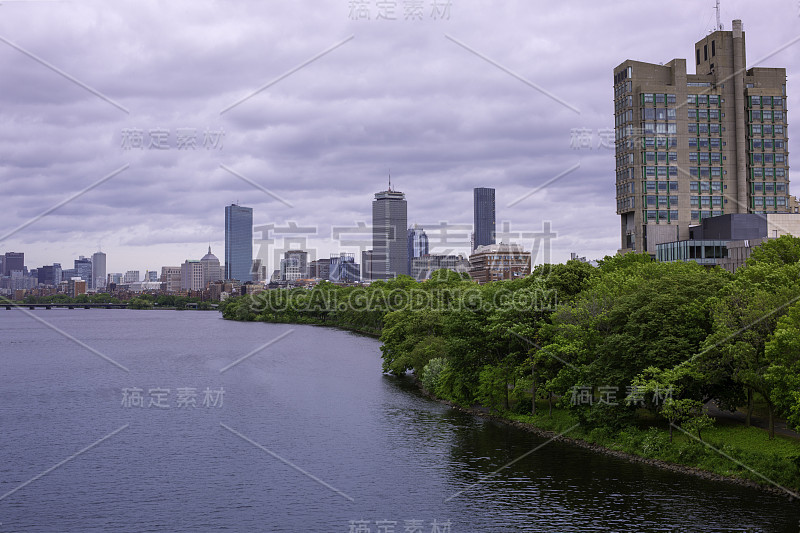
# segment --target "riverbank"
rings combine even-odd
[[[416,386],[421,394],[430,399],[467,414],[518,428],[544,438],[566,443],[608,456],[673,472],[689,475],[708,480],[729,483],[787,497],[789,501],[796,499],[792,494],[798,495],[796,491],[776,486],[766,479],[762,483],[732,475],[725,475],[695,466],[671,462],[608,447],[574,435],[568,437],[569,427],[559,431],[543,428],[528,422],[513,419],[498,413],[491,413],[486,408],[472,407],[466,407],[438,397],[425,389],[419,379],[411,374],[402,379],[410,379]]]

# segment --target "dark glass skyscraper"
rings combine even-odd
[[[253,280],[252,268],[253,258],[253,212],[252,208],[232,204],[225,207],[225,279],[236,279],[243,283]]]
[[[491,244],[495,244],[496,221],[495,216],[495,188],[474,188],[474,240],[473,249],[477,249],[479,246]]]
[[[367,273],[370,280],[382,280],[394,278],[401,274],[408,275],[407,208],[407,204],[404,193],[390,189],[376,193],[372,206],[372,214],[373,232],[372,241],[373,245],[371,267],[371,272]]]

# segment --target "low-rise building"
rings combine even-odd
[[[470,268],[469,273],[473,280],[481,284],[493,281],[516,279],[530,275],[531,269],[531,253],[526,251],[518,244],[507,244],[502,243],[479,246],[470,256]]]

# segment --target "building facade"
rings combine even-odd
[[[212,253],[210,245],[207,254],[201,258],[200,262],[201,262],[203,269],[203,288],[205,289],[210,283],[222,280],[222,273],[219,259]]]
[[[688,239],[690,227],[709,217],[737,213],[789,213],[786,89],[786,71],[782,68],[746,68],[745,35],[740,20],[733,20],[732,31],[714,31],[695,44],[694,61],[697,73],[687,74],[686,59],[675,59],[663,65],[627,60],[614,69],[614,92],[617,213],[620,217],[621,231],[620,251],[655,252],[657,244]]]
[[[24,263],[24,253],[20,252],[8,252],[4,254],[3,269],[2,276],[10,276],[12,271],[19,271],[24,272],[25,268]]]
[[[390,186],[386,191],[375,193],[374,200],[372,204],[372,222],[373,228],[371,270],[368,274],[370,280],[385,280],[408,274],[407,211],[407,204],[404,193],[392,190]]]
[[[162,266],[160,280],[164,285],[164,290],[168,292],[178,292],[181,290],[182,272],[182,268],[179,266]]]
[[[336,283],[354,283],[360,280],[360,265],[355,262],[355,253],[343,253],[331,254],[329,260],[330,268],[329,280]]]
[[[78,259],[74,260],[74,268],[77,272],[77,276],[87,282],[87,289],[93,289],[94,285],[92,281],[93,275],[92,260],[81,255]]]
[[[412,275],[412,262],[414,258],[418,258],[423,256],[429,254],[429,241],[427,236],[422,227],[415,224],[408,229],[407,237],[408,243],[408,261],[409,265],[408,270],[409,275]]]
[[[502,280],[510,280],[528,276],[531,271],[531,252],[525,252],[520,245],[499,243],[478,247],[470,256],[469,261],[471,266],[469,273],[473,280],[481,284]]]
[[[225,279],[234,279],[244,283],[253,279],[252,271],[253,255],[253,212],[252,208],[232,204],[225,207]]]
[[[496,223],[495,206],[495,188],[474,188],[473,193],[474,207],[473,211],[474,219],[473,232],[473,251],[480,246],[495,244]]]
[[[92,269],[92,284],[95,289],[106,287],[106,278],[107,274],[106,267],[106,262],[107,258],[105,253],[98,251],[93,254],[91,259]]]
[[[430,279],[433,273],[441,269],[447,269],[459,273],[469,272],[471,264],[463,255],[431,255],[427,254],[420,257],[416,257],[412,259],[412,265],[410,275],[419,281]]]
[[[181,265],[181,291],[201,291],[205,289],[204,280],[204,273],[203,264],[198,260],[187,260]]]

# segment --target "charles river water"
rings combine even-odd
[[[408,381],[381,374],[380,342],[343,331],[316,327],[223,321],[218,312],[56,309],[0,312],[0,531],[215,531],[356,532],[653,531],[799,531],[800,505],[781,496],[633,464],[546,439],[512,427],[468,415],[421,396]]]

